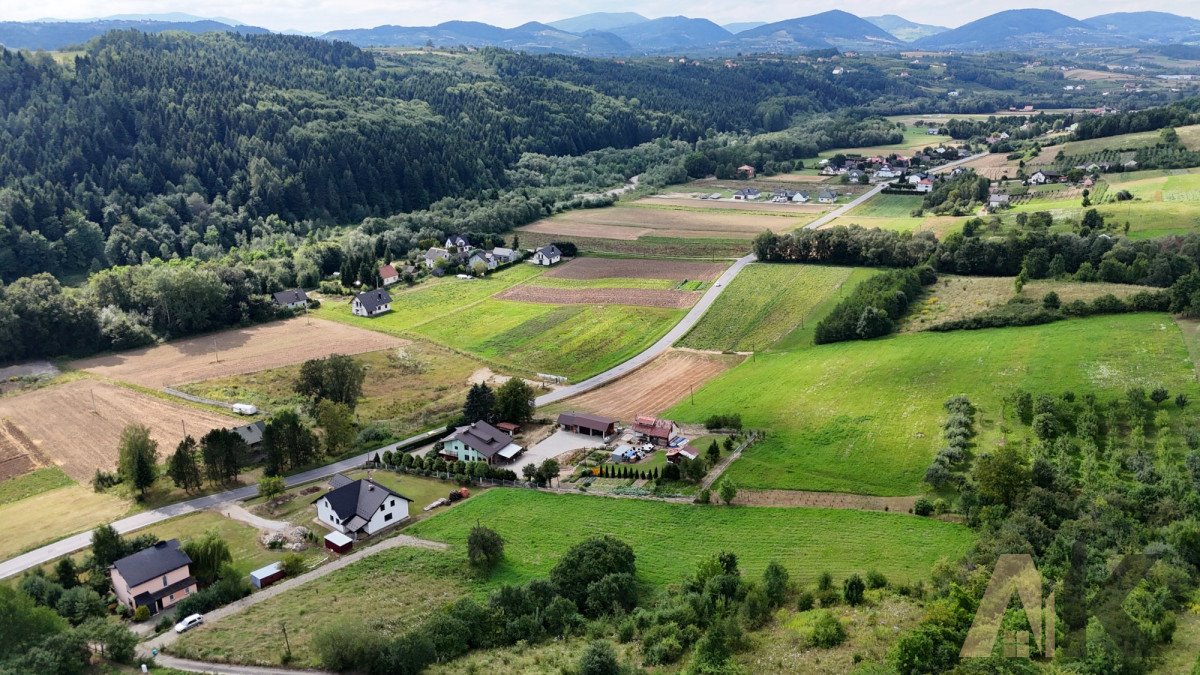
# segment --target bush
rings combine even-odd
[[[133,621],[141,623],[150,619],[150,612],[148,607],[144,605],[140,605],[133,611]],[[164,617],[165,618],[170,626],[170,618]]]
[[[496,532],[486,527],[476,524],[470,531],[468,538],[468,559],[471,565],[480,571],[488,572],[503,558],[504,550],[504,539]]]
[[[283,572],[286,577],[294,577],[302,574],[305,570],[305,564],[303,559],[298,553],[290,552],[284,555],[280,560],[280,565]]]
[[[866,575],[866,586],[870,589],[878,589],[887,587],[888,582],[885,576],[876,570],[869,570]]]
[[[731,414],[715,414],[707,418],[704,423],[706,428],[711,431],[721,429],[738,430],[742,430],[742,421],[740,413],[733,413]]]
[[[581,607],[585,605],[589,586],[611,574],[627,574],[632,577],[636,575],[635,557],[633,551],[626,543],[609,536],[587,539],[570,548],[559,560],[550,573],[550,579],[558,588],[561,594]]]
[[[859,575],[855,573],[845,580],[843,584],[843,596],[847,604],[852,606],[856,606],[862,603],[865,588],[865,584]]]
[[[323,666],[331,671],[362,670],[370,664],[374,653],[382,648],[382,636],[366,627],[360,619],[347,618],[328,623],[318,628],[312,638],[312,646]]]
[[[581,656],[578,665],[578,675],[617,675],[622,671],[611,643],[597,640],[590,643]]]
[[[814,608],[815,600],[813,593],[808,591],[804,591],[798,596],[797,603],[797,610],[801,612],[805,612]]]
[[[98,593],[89,587],[83,586],[77,586],[64,592],[55,606],[57,612],[73,625],[77,626],[92,618],[105,616],[106,610],[105,603]]]
[[[913,511],[916,515],[923,516],[928,516],[933,513],[934,507],[931,501],[924,497],[921,497],[915,502]]]
[[[180,619],[195,613],[202,614],[247,596],[252,590],[247,580],[240,576],[226,576],[207,588],[185,598],[175,605],[176,615]]]
[[[831,648],[840,645],[846,638],[846,633],[840,621],[831,613],[827,611],[821,611],[814,619],[812,629],[808,639],[809,644],[813,647],[822,648]]]

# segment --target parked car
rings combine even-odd
[[[182,633],[203,623],[204,621],[203,615],[199,614],[192,614],[175,625],[175,629],[176,633]]]

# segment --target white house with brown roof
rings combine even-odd
[[[161,541],[150,547],[115,561],[109,568],[110,577],[115,595],[120,603],[133,610],[140,606],[146,606],[153,615],[168,609],[183,599],[197,592],[197,583],[190,571],[191,558],[181,549],[178,539]]]
[[[401,277],[400,272],[391,264],[385,264],[380,267],[378,272],[384,286],[388,286],[399,282]]]

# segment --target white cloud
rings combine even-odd
[[[47,17],[75,19],[114,14],[184,12],[205,16],[224,16],[277,30],[289,28],[318,31],[386,24],[429,25],[452,19],[480,21],[508,27],[534,20],[549,21],[595,11],[635,11],[651,18],[681,14],[677,0],[648,0],[641,2],[603,2],[599,0],[564,0],[552,3],[515,0],[281,0],[262,1],[226,0],[44,0],[36,3],[5,0],[0,5],[0,20],[29,20]],[[708,18],[718,23],[779,20],[840,8],[862,16],[891,13],[919,22],[955,26],[1000,10],[1035,5],[1081,18],[1111,12],[1132,10],[1126,0],[1042,0],[1036,3],[1025,0],[1001,0],[987,3],[944,0],[896,0],[883,4],[873,0],[817,0],[800,3],[772,0],[749,4],[698,0],[688,5],[687,16]],[[1132,9],[1165,11],[1188,15],[1196,13],[1192,0],[1151,0]]]

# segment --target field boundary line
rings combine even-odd
[[[234,404],[227,403],[190,394],[171,387],[163,387],[162,391],[169,395],[192,402],[207,405],[216,406],[228,409],[233,410]]]

